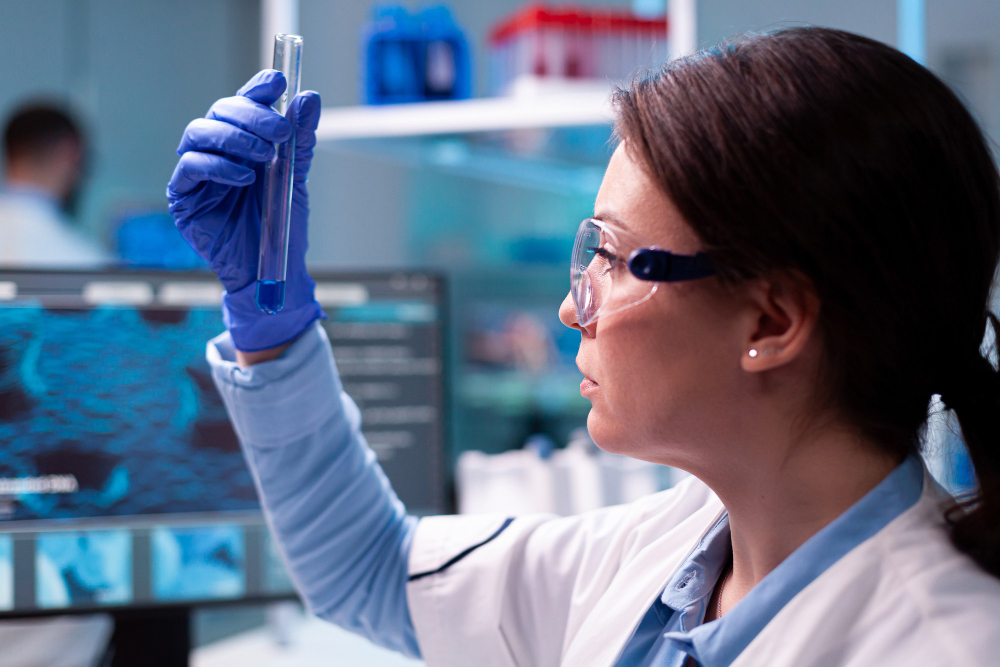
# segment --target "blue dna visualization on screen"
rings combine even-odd
[[[197,273],[0,271],[0,617],[28,611],[106,608],[287,596],[293,589],[261,516],[254,483],[205,359],[207,341],[224,331],[220,310],[222,289],[214,276]],[[318,276],[317,295],[330,318],[324,323],[339,359],[345,387],[356,397],[366,423],[365,435],[404,501],[417,510],[444,512],[441,334],[441,283],[425,276],[388,274],[350,277]]]
[[[117,307],[55,308],[39,304],[0,310],[0,454],[0,488],[9,499],[0,503],[2,519],[56,519],[258,509],[253,481],[239,453],[239,445],[211,379],[205,356],[205,342],[219,333],[219,315],[208,309],[149,310]]]

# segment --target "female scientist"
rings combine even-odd
[[[210,342],[207,354],[297,587],[315,614],[435,666],[615,666],[996,665],[1000,648],[1000,378],[980,349],[988,328],[1000,329],[987,304],[1000,248],[1000,179],[983,135],[956,97],[926,69],[882,43],[831,29],[799,28],[734,41],[675,62],[615,93],[619,146],[611,158],[591,219],[580,224],[572,265],[572,290],[559,311],[563,323],[580,331],[581,392],[593,403],[587,426],[602,449],[688,470],[694,475],[676,487],[634,503],[573,516],[446,516],[417,519],[406,515],[361,435],[358,408],[342,391],[305,266],[308,170],[319,112],[319,96],[309,91],[296,98],[287,121],[269,107],[285,87],[279,73],[265,70],[186,129],[168,194],[177,226],[223,280],[226,333]],[[294,128],[299,133],[286,310],[268,317],[254,306],[260,164]],[[957,504],[928,476],[917,449],[934,393],[957,415],[979,481],[976,496]]]

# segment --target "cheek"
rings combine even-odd
[[[631,453],[631,449],[642,446],[657,430],[656,424],[672,401],[673,387],[677,378],[673,370],[676,366],[678,353],[683,351],[683,346],[668,333],[659,332],[652,323],[621,317],[614,321],[609,321],[604,331],[599,331],[595,341],[600,370],[600,390],[594,395],[593,408],[588,419],[588,426],[595,441],[605,449],[617,453]]]
[[[739,365],[728,363],[728,339],[715,320],[692,318],[689,310],[687,319],[664,317],[643,320],[622,318],[617,322],[610,322],[604,331],[599,330],[595,340],[602,376],[600,390],[595,397],[588,422],[592,437],[605,450],[645,459],[665,461],[668,451],[696,441],[717,412],[718,405],[732,384],[732,373]]]

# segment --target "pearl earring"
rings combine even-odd
[[[749,351],[749,355],[752,359],[753,358],[757,357],[758,353],[757,349],[752,349]]]

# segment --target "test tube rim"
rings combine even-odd
[[[303,38],[301,35],[284,33],[279,33],[275,35],[275,41],[279,42],[292,43],[303,43]]]

